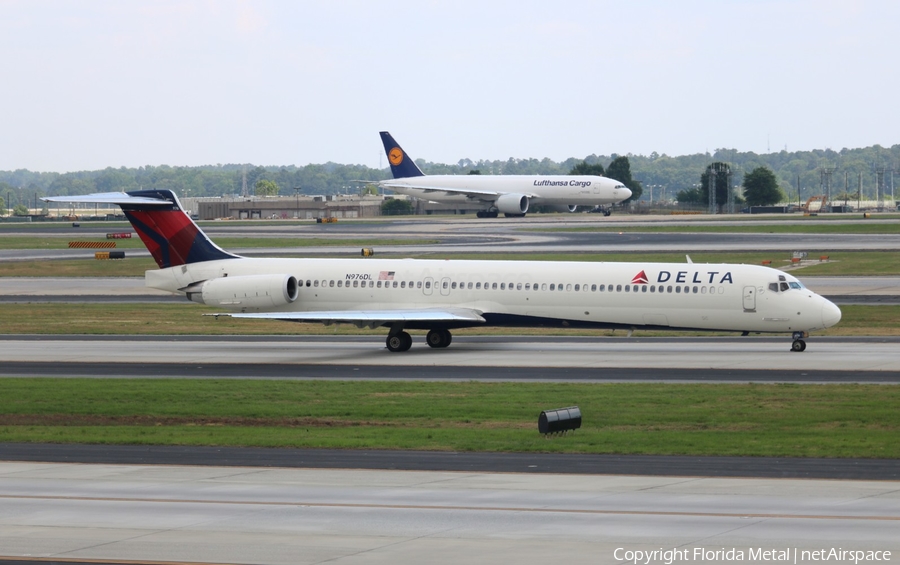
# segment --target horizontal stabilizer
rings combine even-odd
[[[151,205],[170,206],[174,203],[166,199],[141,196],[132,196],[126,193],[118,192],[113,192],[109,193],[98,193],[86,195],[69,196],[44,197],[40,199],[47,202],[74,203],[90,203],[116,205]]]

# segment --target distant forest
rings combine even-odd
[[[296,186],[305,195],[359,193],[363,186],[359,181],[378,181],[389,177],[389,170],[330,163],[301,166],[220,165],[188,167],[152,166],[66,173],[39,173],[26,170],[0,171],[0,198],[6,199],[11,192],[10,203],[33,203],[36,197],[159,188],[171,189],[183,197],[241,195],[244,171],[250,195],[258,179],[277,182],[281,195],[294,195]],[[831,194],[837,195],[845,193],[845,181],[850,195],[856,192],[859,174],[862,178],[863,198],[874,198],[876,170],[883,169],[886,191],[889,195],[894,174],[900,184],[900,171],[893,173],[900,165],[900,144],[887,148],[876,145],[862,149],[822,150],[759,154],[722,148],[711,154],[698,154],[674,157],[654,153],[648,156],[627,154],[633,177],[643,185],[642,200],[673,200],[678,192],[698,185],[702,174],[710,163],[717,161],[729,163],[734,171],[734,185],[740,185],[745,174],[760,166],[768,167],[776,174],[782,190],[790,201],[796,201],[798,176],[802,198],[821,193],[823,169],[832,169]],[[455,164],[441,164],[418,160],[418,164],[426,174],[467,174],[475,169],[484,174],[568,174],[575,165],[583,161],[606,166],[618,155],[603,156],[591,155],[584,158],[571,158],[558,163],[549,159],[461,160]]]

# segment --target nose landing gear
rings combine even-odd
[[[801,352],[805,351],[806,347],[806,343],[803,338],[808,338],[808,332],[794,332],[792,336],[793,340],[791,347],[791,352]]]

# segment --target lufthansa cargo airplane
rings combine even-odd
[[[477,213],[478,218],[495,217],[502,213],[507,217],[524,217],[532,204],[549,206],[574,212],[577,206],[603,207],[626,200],[633,193],[619,181],[601,176],[571,175],[538,176],[534,175],[425,175],[388,132],[380,132],[394,179],[378,182],[378,186],[421,199],[444,203],[481,203],[485,208]],[[604,208],[607,216],[610,209]]]
[[[751,265],[635,262],[631,263],[383,259],[377,258],[244,258],[216,247],[183,210],[176,196],[170,190],[143,190],[132,192],[44,198],[48,201],[118,204],[160,267],[145,273],[146,286],[184,295],[188,300],[220,308],[235,317],[305,322],[348,323],[361,328],[388,328],[386,347],[394,353],[409,350],[413,342],[408,329],[427,330],[425,341],[431,348],[444,348],[451,344],[451,329],[494,326],[684,330],[793,333],[792,351],[804,351],[808,332],[834,326],[841,318],[841,311],[833,303],[807,289],[793,276],[767,267]]]

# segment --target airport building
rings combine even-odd
[[[225,218],[234,219],[311,219],[332,217],[337,218],[363,218],[380,216],[384,198],[380,196],[338,195],[322,195],[320,196],[243,197],[223,198],[186,198],[181,200],[182,204],[191,215],[201,220],[208,220]]]

